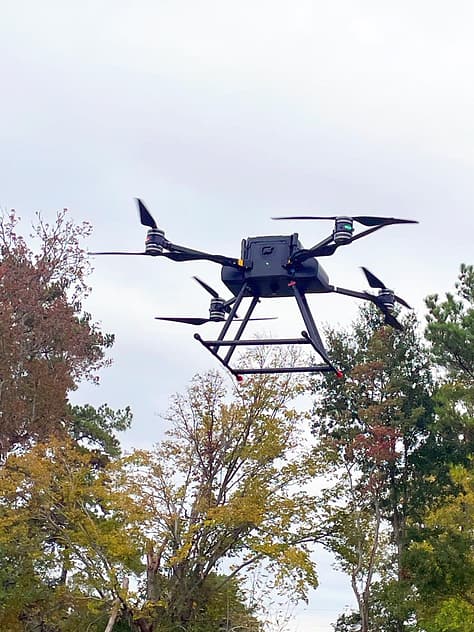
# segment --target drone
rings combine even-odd
[[[144,252],[91,252],[90,255],[118,255],[162,257],[178,262],[203,260],[217,263],[222,267],[221,279],[232,295],[230,299],[224,299],[209,285],[197,277],[193,277],[211,296],[208,317],[171,317],[159,316],[155,319],[199,326],[211,322],[223,322],[223,327],[215,340],[205,340],[196,332],[194,336],[213,356],[241,382],[244,374],[333,372],[339,378],[343,377],[342,371],[334,365],[323,343],[306,298],[307,294],[335,293],[368,301],[376,305],[384,317],[384,323],[398,330],[404,329],[394,314],[396,303],[411,309],[407,302],[398,296],[367,268],[361,267],[368,283],[377,293],[356,291],[331,285],[319,259],[333,255],[337,250],[388,225],[419,223],[415,220],[361,215],[355,216],[340,215],[330,216],[288,216],[271,218],[275,220],[332,220],[334,224],[330,235],[309,249],[303,248],[297,234],[250,237],[242,240],[240,259],[191,249],[168,241],[142,200],[137,199],[138,208],[141,224],[148,228]],[[244,332],[250,320],[269,320],[265,318],[252,318],[253,311],[262,298],[294,297],[306,328],[298,338],[276,339],[242,339]],[[240,368],[231,365],[231,359],[237,347],[267,345],[309,345],[321,359],[320,363],[307,366]],[[239,319],[237,312],[245,298],[251,299],[245,315]],[[234,337],[228,332],[233,322],[240,322]],[[355,223],[365,227],[361,232],[355,233]]]

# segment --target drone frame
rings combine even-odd
[[[399,330],[404,329],[393,314],[395,301],[408,307],[410,306],[397,296],[366,268],[362,268],[371,287],[379,288],[379,296],[330,285],[326,275],[320,276],[316,267],[316,280],[313,286],[306,284],[308,269],[298,276],[306,261],[314,258],[317,267],[316,257],[331,256],[340,247],[370,234],[389,224],[404,223],[418,223],[414,220],[365,216],[355,216],[313,217],[309,216],[279,217],[272,219],[335,219],[335,228],[330,235],[309,249],[302,248],[295,233],[290,240],[290,254],[283,267],[286,271],[281,279],[283,291],[272,296],[291,296],[295,298],[306,329],[302,331],[300,338],[241,339],[255,308],[261,298],[271,297],[267,289],[249,282],[252,261],[248,268],[244,252],[245,240],[242,245],[242,255],[239,259],[192,249],[169,242],[141,200],[137,198],[141,223],[149,228],[145,245],[145,252],[94,252],[93,255],[147,255],[155,257],[164,257],[177,262],[203,260],[220,264],[224,269],[242,272],[242,277],[222,279],[235,296],[226,303],[228,315],[216,340],[205,340],[197,332],[194,336],[214,357],[241,382],[245,374],[261,374],[333,372],[339,378],[343,377],[342,371],[333,364],[325,348],[307,301],[305,293],[335,293],[373,302],[385,316],[385,323]],[[266,346],[271,345],[310,345],[324,362],[307,366],[238,368],[230,364],[236,348],[242,346]],[[252,299],[243,319],[238,319],[237,312],[244,298]],[[234,338],[227,336],[231,324],[237,320],[241,321]],[[357,234],[353,234],[353,221],[370,227]],[[218,298],[207,284],[195,278],[206,290]],[[250,238],[246,241],[256,241],[261,238]],[[220,321],[213,317],[212,312],[210,320]],[[163,320],[177,320],[171,317]]]

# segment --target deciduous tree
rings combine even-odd
[[[63,437],[49,440],[47,444],[37,444],[21,454],[9,454],[0,472],[0,547],[2,554],[0,566],[0,628],[11,632],[40,629],[50,632],[74,632],[79,629],[103,630],[114,600],[122,598],[122,577],[135,574],[139,575],[142,569],[141,519],[144,514],[139,505],[122,491],[119,463],[97,464],[96,451],[90,451]]]
[[[88,291],[86,277],[89,265],[80,241],[90,233],[89,224],[75,225],[62,210],[53,224],[48,224],[39,217],[29,242],[17,232],[18,218],[14,212],[0,217],[0,457],[4,457],[14,447],[45,438],[52,432],[58,433],[69,423],[67,395],[83,379],[96,379],[96,370],[105,363],[104,349],[112,344],[113,337],[102,334],[89,315],[82,311],[82,302]]]
[[[345,379],[326,378],[316,380],[313,389],[315,397],[313,431],[318,443],[316,453],[320,462],[320,473],[333,474],[333,483],[325,491],[325,511],[331,530],[327,545],[336,555],[342,568],[349,574],[358,604],[362,632],[373,630],[370,609],[374,583],[386,567],[386,580],[393,579],[399,586],[404,580],[404,552],[407,540],[407,519],[411,511],[424,511],[423,500],[428,493],[420,494],[422,476],[418,465],[424,462],[433,420],[431,398],[431,376],[427,355],[416,329],[416,321],[409,317],[404,320],[405,332],[399,332],[384,326],[374,309],[363,308],[350,331],[328,331],[328,337],[332,356],[345,370]],[[403,620],[398,620],[395,630],[404,630]]]
[[[407,556],[412,581],[416,587],[417,595],[417,614],[422,627],[429,632],[441,632],[444,626],[453,632],[466,632],[471,629],[474,622],[474,477],[472,467],[468,469],[462,466],[453,466],[451,473],[456,487],[450,495],[445,496],[443,504],[426,513],[422,529],[417,530],[417,536],[411,543]]]
[[[155,452],[136,454],[130,459],[136,470],[129,473],[129,480],[138,480],[142,505],[148,508],[149,516],[144,526],[150,535],[147,558],[146,601],[134,615],[143,632],[165,629],[180,625],[187,630],[202,630],[211,596],[262,560],[266,561],[274,576],[275,584],[286,585],[299,599],[305,596],[307,587],[317,585],[315,567],[308,545],[320,536],[314,503],[303,487],[310,477],[310,462],[298,445],[303,416],[292,408],[292,401],[298,391],[298,384],[290,377],[258,376],[235,388],[230,398],[224,377],[214,372],[195,378],[186,395],[175,397],[168,419],[171,425],[167,438]],[[232,629],[237,624],[230,619],[228,626]]]

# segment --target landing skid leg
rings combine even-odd
[[[296,285],[293,286],[294,294],[304,322],[308,332],[302,332],[302,336],[308,339],[315,350],[330,367],[339,375],[339,370],[334,366],[327,353],[312,315],[304,293],[300,292]]]
[[[245,282],[241,288],[231,311],[219,335],[217,340],[203,340],[199,334],[194,334],[194,338],[198,341],[227,369],[241,382],[243,374],[261,374],[335,372],[338,377],[342,377],[342,373],[332,363],[326,351],[311,313],[304,293],[299,291],[295,284],[292,288],[307,331],[302,331],[302,338],[290,339],[250,339],[242,340],[241,338],[255,308],[260,299],[258,296],[253,296],[251,302],[234,338],[230,340],[225,338],[229,328],[236,316],[237,310],[248,291],[248,287]],[[298,345],[309,345],[321,356],[325,363],[316,365],[308,366],[241,368],[233,368],[229,364],[233,354],[238,346]],[[226,354],[222,356],[218,354],[221,347],[228,347]]]

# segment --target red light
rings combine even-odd
[[[292,287],[296,285],[296,281],[291,281],[288,283],[288,287]]]
[[[343,378],[344,375],[342,371],[340,370],[336,370],[336,377],[339,379]]]
[[[235,376],[237,381],[240,383],[242,383],[244,380],[243,376],[239,374],[238,374]]]

